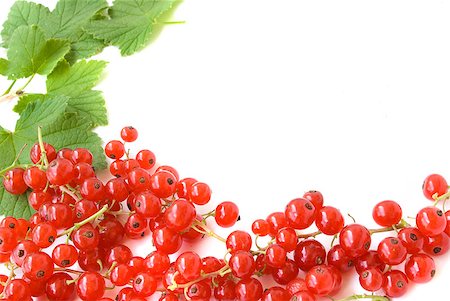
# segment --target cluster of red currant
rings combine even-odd
[[[188,300],[197,301],[209,300],[274,301],[313,301],[323,296],[333,296],[341,289],[342,274],[355,269],[362,287],[369,292],[384,291],[383,296],[371,294],[354,295],[340,300],[370,299],[377,301],[387,301],[405,294],[410,282],[424,283],[431,280],[435,273],[435,265],[431,256],[442,255],[449,250],[450,211],[444,212],[435,206],[426,207],[417,214],[415,228],[403,220],[401,207],[395,201],[383,201],[373,208],[373,219],[383,228],[369,229],[357,223],[345,225],[344,217],[338,209],[324,205],[322,194],[317,191],[310,191],[288,203],[284,212],[271,213],[267,218],[254,221],[252,227],[255,239],[246,231],[233,231],[224,239],[207,227],[207,219],[213,217],[218,225],[225,228],[233,226],[239,219],[239,209],[233,202],[223,202],[212,211],[201,215],[197,210],[211,200],[211,191],[208,185],[193,178],[180,179],[177,171],[171,166],[156,166],[155,155],[149,150],[142,150],[132,159],[124,144],[137,140],[138,132],[132,127],[125,127],[120,134],[123,141],[115,140],[106,143],[105,154],[111,159],[110,172],[114,177],[104,184],[97,176],[92,166],[93,156],[87,149],[62,149],[57,151],[50,145],[43,142],[39,131],[39,141],[31,148],[30,157],[33,164],[27,165],[14,164],[2,171],[4,188],[11,194],[28,194],[29,203],[37,211],[29,220],[6,217],[0,222],[0,259],[10,271],[10,275],[0,275],[0,300],[21,301],[46,295],[49,300],[73,300],[76,295],[83,300],[113,301],[103,296],[110,287],[122,287],[115,301],[142,301],[158,292],[160,301]],[[194,250],[180,253],[172,263],[169,255],[178,253],[184,241],[199,240],[205,236],[215,237],[226,245],[225,257],[200,257]],[[426,197],[437,204],[449,198],[448,185],[443,176],[431,175],[425,179],[423,190]],[[139,239],[151,233],[155,250],[145,257],[135,256],[125,244],[126,238]],[[376,250],[370,250],[372,234],[389,231],[396,235],[383,239]],[[325,248],[315,237],[322,234],[334,237],[331,249],[327,252]],[[264,289],[259,277],[270,275],[278,285]],[[318,230],[312,233],[299,233],[315,223]],[[268,237],[266,246],[260,245],[260,237]],[[58,237],[66,237],[65,243],[56,244]],[[404,269],[394,268],[404,262]],[[22,272],[22,277],[16,277],[16,272]],[[333,245],[337,238],[340,244]]]

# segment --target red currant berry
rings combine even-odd
[[[226,240],[226,246],[230,253],[233,253],[237,251],[245,251],[249,252],[251,248],[252,244],[252,239],[250,235],[246,232],[244,231],[236,230],[229,234],[229,235]]]
[[[146,170],[153,168],[156,162],[156,158],[154,154],[154,153],[149,150],[141,150],[136,156],[136,160],[137,160],[141,168],[148,169]]]
[[[7,301],[20,301],[31,300],[31,293],[30,288],[28,283],[21,279],[13,279],[5,288],[3,293],[6,298]]]
[[[416,221],[417,227],[424,235],[429,236],[435,236],[442,233],[446,229],[447,221],[445,215],[443,211],[433,206],[429,206],[431,207],[426,207],[420,210],[416,217]]]
[[[316,218],[315,223],[318,229],[322,232],[327,235],[334,235],[338,233],[343,229],[344,225],[344,219],[340,211],[333,207],[329,206],[325,206],[319,210]]]
[[[99,263],[100,261],[101,263],[100,252],[98,249],[92,249],[94,250],[80,251],[79,254],[78,259],[78,263],[81,269],[85,271],[96,272],[96,271],[100,271],[101,267]]]
[[[408,258],[405,264],[405,272],[409,280],[418,283],[425,283],[431,281],[435,274],[435,264],[433,259],[429,256],[425,254],[415,254]]]
[[[209,186],[205,183],[201,182],[197,182],[191,186],[191,188],[189,191],[189,199],[195,204],[199,205],[203,205],[207,204],[210,200],[211,196],[211,190]]]
[[[157,286],[157,280],[150,274],[145,272],[141,272],[134,278],[133,285],[133,289],[134,291],[138,296],[145,297],[151,296],[156,290]]]
[[[262,296],[261,301],[287,301],[291,300],[291,296],[289,292],[285,289],[277,286],[275,286],[268,289],[264,292]]]
[[[371,243],[371,238],[370,233],[367,228],[361,225],[357,224],[353,224],[345,227],[343,229],[340,233],[339,238],[341,246],[348,255],[352,257],[358,257],[367,253],[370,247]]]
[[[323,206],[324,201],[323,196],[319,191],[314,190],[310,190],[303,195],[303,198],[309,200],[314,206],[316,210],[320,210]]]
[[[0,253],[10,253],[16,247],[18,243],[17,236],[16,232],[12,229],[8,227],[0,227]]]
[[[81,163],[86,163],[90,165],[92,165],[93,161],[93,156],[91,152],[88,149],[84,148],[77,148],[73,150],[72,157],[72,162],[74,162],[74,164]]]
[[[80,190],[82,197],[88,200],[97,202],[105,199],[106,193],[105,188],[102,182],[102,181],[97,178],[89,178],[84,181],[81,185]]]
[[[108,269],[115,262],[118,264],[127,264],[129,261],[133,256],[132,252],[127,246],[123,245],[118,245],[113,248],[107,252],[105,259],[105,265]]]
[[[41,149],[39,143],[35,143],[30,150],[30,158],[33,163],[36,164],[40,161],[41,157]],[[49,163],[55,159],[56,159],[56,152],[55,148],[51,145],[47,143],[44,142],[44,149]]]
[[[178,199],[171,204],[166,210],[164,215],[165,219],[165,223],[167,227],[177,232],[185,231],[191,226],[196,217],[196,211],[194,205],[190,202],[186,200],[182,199]]]
[[[383,282],[383,274],[379,269],[375,268],[370,268],[370,269],[363,271],[359,276],[359,280],[360,284],[364,289],[368,291],[373,292],[380,290],[382,286]]]
[[[432,256],[439,256],[444,254],[447,253],[450,247],[450,240],[448,236],[444,233],[435,236],[429,237],[425,237],[424,245],[423,248],[424,252]]]
[[[126,142],[134,142],[138,137],[138,132],[135,128],[131,126],[126,126],[128,127],[124,127],[121,131],[121,138]]]
[[[239,219],[239,211],[238,207],[235,203],[227,201],[221,203],[216,207],[215,212],[215,220],[217,224],[221,227],[225,228],[232,227]]]
[[[265,261],[268,266],[276,268],[281,268],[286,262],[286,257],[287,253],[285,249],[279,245],[275,244],[271,244],[267,249],[266,252]]]
[[[73,278],[66,273],[55,273],[47,280],[46,287],[46,293],[49,300],[68,300],[72,298],[75,290],[75,284],[72,282]]]
[[[314,295],[308,291],[300,291],[296,293],[295,293],[292,298],[297,301],[316,301],[316,299]]]
[[[125,230],[121,222],[117,220],[114,216],[109,215],[105,215],[105,218],[100,222],[98,227],[99,229],[99,246],[111,248],[109,247],[115,246],[122,242],[125,234]]]
[[[127,265],[130,271],[131,275],[131,277],[135,277],[136,274],[145,269],[145,259],[139,256],[134,256],[128,261]]]
[[[62,158],[70,160],[72,160],[73,150],[68,148],[63,148],[59,150],[56,155],[57,158]]]
[[[292,200],[286,207],[285,215],[289,225],[295,229],[305,229],[309,227],[314,222],[316,215],[316,210],[313,204],[309,200],[301,198]]]
[[[374,221],[379,225],[384,227],[388,227],[399,223],[402,217],[402,210],[399,204],[393,201],[388,200],[378,203],[374,208],[372,214]]]
[[[425,239],[424,235],[416,228],[411,227],[407,227],[400,230],[398,234],[398,237],[406,249],[409,254],[414,254],[418,253],[422,251]]]
[[[257,219],[259,220],[255,220],[252,224],[252,231],[255,235],[262,236],[262,237],[268,235],[270,231],[270,227],[268,222],[267,221],[262,219]]]
[[[70,183],[74,179],[75,175],[75,171],[74,166],[72,162],[66,159],[58,158],[52,161],[51,161],[46,172],[48,181],[53,185],[62,186]]]
[[[38,246],[42,248],[44,248],[48,247],[53,244],[57,236],[57,232],[55,227],[49,223],[45,222],[36,225],[32,231],[31,234],[32,239],[34,243]]]
[[[189,198],[189,191],[190,191],[193,184],[197,183],[197,180],[193,178],[184,178],[177,182],[176,187],[176,192],[178,197],[181,198]]]
[[[124,156],[125,152],[125,148],[123,143],[121,141],[115,140],[111,140],[113,141],[108,142],[105,147],[105,152],[106,156],[112,159],[120,159]]]
[[[278,232],[279,230],[288,226],[288,222],[284,213],[282,212],[276,212],[269,214],[269,215],[266,219],[269,225],[270,230],[270,234],[271,236],[275,236]]]
[[[28,196],[28,201],[32,208],[38,211],[42,204],[46,203],[50,203],[52,201],[53,195],[47,191],[48,192],[44,192],[42,191],[38,192],[32,191]]]
[[[297,245],[297,234],[295,230],[292,228],[288,227],[279,230],[275,238],[276,239],[276,243],[281,246],[288,252],[294,251]]]
[[[33,166],[27,169],[26,169],[23,175],[24,181],[26,185],[35,191],[40,191],[44,190],[47,185],[47,180],[46,173],[37,167]]]
[[[29,188],[24,180],[24,169],[20,168],[14,168],[12,169],[7,171],[3,179],[3,185],[6,191],[10,193],[10,194],[17,195],[22,194]]]
[[[232,273],[235,277],[242,279],[248,278],[252,276],[255,270],[255,262],[253,256],[248,252],[243,251],[239,251],[233,254],[232,254],[229,261],[229,265]]]
[[[162,198],[167,198],[171,196],[175,193],[176,187],[176,180],[174,176],[171,172],[165,171],[158,171],[153,174],[150,179],[150,189],[157,197]]]
[[[313,268],[307,272],[305,279],[308,290],[314,294],[320,296],[327,296],[333,291],[334,287],[334,278],[333,273],[330,268],[324,265],[320,265]]]
[[[187,297],[194,301],[209,300],[210,300],[211,295],[212,293],[210,284],[209,284],[205,282],[198,282],[191,285],[187,288]]]
[[[140,214],[146,218],[154,218],[158,216],[161,212],[161,203],[160,199],[150,192],[146,191],[136,195],[135,204],[135,211]]]
[[[295,250],[294,257],[295,261],[300,269],[304,271],[308,271],[315,266],[324,264],[326,257],[326,251],[324,247],[321,243],[316,240],[312,239],[307,239],[309,240],[304,240],[300,242],[297,246]]]
[[[129,267],[125,264],[119,264],[113,268],[110,274],[110,280],[112,284],[119,286],[123,286],[127,284],[130,280],[132,277],[132,273]]]
[[[286,289],[291,293],[291,295],[297,294],[295,293],[302,291],[306,291],[307,289],[306,283],[304,279],[302,278],[296,278],[292,280],[286,285]]]
[[[340,245],[334,245],[329,251],[327,255],[327,261],[328,265],[333,266],[343,273],[350,271],[354,266],[354,260],[344,251]]]
[[[380,259],[385,263],[392,266],[397,265],[401,263],[406,259],[407,255],[407,251],[399,239],[395,237],[387,237],[380,242],[378,246],[378,254]]]
[[[370,251],[359,257],[355,259],[354,264],[355,264],[355,268],[358,274],[360,274],[365,270],[372,268],[378,268],[382,273],[385,269],[386,264],[382,262],[378,255],[377,251],[370,250]]]
[[[31,241],[27,240],[24,240],[19,243],[18,244],[13,251],[12,250],[11,256],[14,262],[18,267],[22,266],[23,261],[27,255],[34,253],[39,252],[39,248],[36,244]]]
[[[262,297],[263,291],[263,287],[260,281],[254,278],[250,278],[246,279],[243,279],[239,281],[236,285],[236,300],[241,301],[258,301]]]
[[[200,276],[202,264],[202,261],[198,254],[191,252],[185,252],[178,256],[176,263],[176,267],[181,276],[188,281],[191,281],[196,279]]]
[[[181,236],[176,232],[166,227],[159,227],[154,230],[152,237],[153,243],[157,250],[162,252],[166,254],[172,254],[176,252],[180,249],[182,242]]]
[[[403,272],[396,270],[392,270],[385,273],[382,287],[388,297],[397,298],[402,296],[407,292],[408,286],[408,280],[406,276]]]
[[[109,169],[111,174],[116,177],[126,177],[127,175],[127,170],[125,166],[125,162],[121,160],[114,160],[110,165]]]
[[[438,197],[444,194],[448,191],[448,186],[447,182],[444,177],[438,174],[433,174],[426,177],[423,183],[422,188],[424,194],[427,199],[434,201],[433,195],[437,195],[437,197]]]
[[[222,283],[219,283],[214,289],[214,296],[217,300],[222,301],[231,301],[236,299],[236,284],[231,280],[227,280]]]
[[[52,259],[55,264],[61,267],[65,268],[69,267],[73,265],[77,262],[78,258],[78,253],[77,249],[73,246],[68,244],[60,244],[53,249],[52,254]]]
[[[149,272],[153,275],[161,275],[163,274],[169,269],[170,265],[170,260],[168,255],[162,252],[158,251],[154,251],[147,256],[144,261],[145,270]]]
[[[292,259],[287,259],[285,263],[281,268],[275,269],[272,272],[272,276],[273,278],[278,284],[285,285],[296,278],[298,274],[299,270],[295,262],[296,261],[290,260]]]
[[[52,260],[49,255],[43,252],[37,252],[29,254],[24,258],[22,266],[22,270],[24,274],[28,279],[32,280],[45,280],[49,279],[52,275],[54,270],[54,264]]]
[[[85,272],[80,275],[76,284],[77,295],[83,300],[87,301],[94,300],[98,299],[102,297],[105,291],[105,281],[103,277],[99,273],[93,272]]]

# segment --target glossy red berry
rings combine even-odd
[[[139,296],[144,297],[148,297],[152,295],[156,290],[157,286],[157,281],[150,273],[144,272],[140,272],[142,273],[137,274],[133,281],[133,289],[135,293]]]
[[[72,157],[72,162],[74,162],[74,164],[81,163],[85,163],[91,165],[92,165],[93,161],[93,156],[91,152],[88,149],[84,148],[77,148],[73,150]]]
[[[73,231],[71,237],[74,244],[77,249],[86,251],[87,250],[91,250],[97,247],[99,243],[99,233],[97,229],[93,227],[91,223],[88,223]]]
[[[236,299],[236,284],[231,280],[226,280],[222,283],[219,283],[214,289],[214,296],[217,300],[222,301],[231,301]]]
[[[23,261],[27,255],[34,253],[39,252],[39,248],[36,244],[29,240],[24,240],[20,242],[19,242],[12,252],[11,255],[12,259],[17,266],[22,266]]]
[[[76,284],[76,289],[78,297],[83,300],[88,301],[95,300],[102,297],[105,291],[105,281],[103,277],[99,273],[95,272],[85,272],[80,275]]]
[[[141,168],[147,169],[147,170],[152,168],[155,166],[156,160],[154,153],[149,150],[141,150],[136,156],[136,160],[137,160]]]
[[[281,246],[288,252],[295,250],[298,240],[296,231],[292,228],[288,227],[279,230],[275,238],[277,244]]]
[[[444,177],[438,174],[432,174],[428,176],[427,176],[424,181],[422,187],[423,192],[426,198],[430,200],[434,201],[433,195],[437,195],[437,197],[438,197],[444,194],[448,191],[448,184]]]
[[[399,223],[402,217],[402,209],[398,203],[390,200],[386,200],[379,203],[375,205],[372,214],[374,221],[379,225],[383,227],[388,227]]]
[[[293,295],[294,300],[299,301],[316,301],[316,297],[311,293],[308,291],[299,291]]]
[[[289,292],[285,289],[281,287],[275,286],[268,289],[264,292],[262,296],[261,301],[287,301],[291,300],[291,296]]]
[[[127,126],[122,129],[120,135],[121,133],[121,138],[126,142],[134,142],[138,137],[138,131],[132,126]]]
[[[22,194],[29,188],[24,180],[24,169],[20,168],[14,168],[9,170],[5,173],[3,180],[3,186],[8,193],[16,195]]]
[[[400,230],[398,234],[399,239],[405,247],[408,253],[411,254],[416,254],[422,251],[425,239],[425,236],[416,228],[412,227],[408,227]]]
[[[248,278],[252,276],[255,270],[255,262],[253,256],[248,252],[243,251],[239,251],[233,254],[232,254],[229,261],[229,265],[232,273],[235,277],[242,279]]]
[[[189,199],[195,204],[199,205],[203,205],[207,204],[210,200],[211,196],[211,190],[209,186],[205,183],[201,182],[196,182],[198,183],[193,184],[190,189],[188,193],[189,193]]]
[[[419,283],[425,283],[431,281],[434,276],[436,271],[435,266],[434,260],[429,256],[425,254],[416,254],[409,257],[405,264],[405,274],[407,275],[408,279],[414,282]]]
[[[75,284],[72,282],[73,278],[69,275],[67,273],[63,273],[59,272],[54,274],[47,280],[46,287],[46,294],[49,300],[61,301],[64,300],[70,300],[73,296],[75,289]]]
[[[183,253],[179,255],[176,261],[176,268],[182,277],[188,281],[191,281],[196,279],[200,276],[202,264],[202,261],[198,254],[189,251]]]
[[[237,230],[230,233],[226,240],[226,245],[228,251],[229,249],[230,253],[233,253],[239,251],[245,251],[249,252],[251,248],[252,244],[252,238],[247,232],[239,230]]]
[[[125,165],[125,162],[121,160],[116,160],[112,162],[109,167],[110,173],[114,176],[119,178],[120,177],[126,177],[127,175],[127,169]]]
[[[386,264],[382,262],[378,255],[377,251],[371,250],[370,251],[359,257],[354,260],[354,262],[355,268],[358,274],[360,274],[365,270],[372,268],[376,268],[383,272],[385,269]]]
[[[293,295],[298,292],[307,290],[306,282],[305,282],[304,278],[301,278],[299,277],[292,280],[286,285],[286,289]]]
[[[224,228],[232,227],[239,219],[239,209],[238,207],[235,203],[227,201],[221,203],[216,207],[215,212],[215,220],[218,225]]]
[[[162,252],[158,251],[154,251],[148,255],[145,259],[144,261],[144,265],[145,269],[153,275],[161,275],[167,271],[169,269],[170,265],[170,259],[168,255]]]
[[[264,236],[268,235],[270,231],[270,227],[268,222],[267,221],[262,219],[257,219],[259,220],[255,220],[252,224],[252,231],[255,235]]]
[[[44,248],[48,247],[53,244],[57,236],[57,232],[55,227],[49,223],[45,222],[41,223],[40,223],[34,227],[31,233],[31,236],[34,243],[38,246],[42,248]]]
[[[135,211],[140,214],[146,218],[154,218],[158,216],[161,212],[161,200],[149,191],[147,191],[136,195],[136,198],[134,203],[135,205]]]
[[[236,283],[236,300],[243,301],[258,301],[261,297],[263,293],[263,287],[260,281],[254,278],[250,278],[246,279],[243,279]]]
[[[288,221],[285,215],[285,213],[281,212],[276,212],[269,214],[266,219],[266,220],[269,225],[270,232],[269,232],[271,236],[275,236],[278,232],[279,230],[288,226]]]
[[[52,254],[52,259],[55,264],[61,267],[65,268],[69,267],[73,265],[77,262],[78,258],[78,253],[77,249],[73,246],[68,244],[60,244],[53,249]]]
[[[0,227],[0,253],[10,253],[16,246],[18,244],[17,235],[15,231],[9,227]]]
[[[388,297],[397,298],[402,296],[407,293],[409,283],[407,277],[403,272],[396,270],[392,270],[385,273],[382,287],[384,291]]]
[[[329,206],[325,206],[319,210],[316,218],[315,223],[318,229],[322,232],[327,235],[334,235],[338,233],[343,229],[344,225],[344,219],[340,211],[333,207]]]
[[[328,265],[333,266],[343,273],[350,271],[354,266],[354,262],[353,258],[348,255],[347,254],[342,248],[340,245],[334,245],[328,252],[327,257],[327,261]]]
[[[86,179],[81,185],[80,190],[82,197],[88,200],[97,202],[105,199],[106,193],[105,188],[102,182],[102,181],[97,178],[93,177],[93,178]]]
[[[370,233],[367,228],[361,225],[357,224],[352,224],[343,228],[343,229],[340,233],[339,237],[340,245],[349,256],[354,257],[358,257],[367,253],[370,247],[371,243],[371,238]]]
[[[286,259],[287,253],[285,249],[279,245],[277,244],[272,244],[267,248],[266,252],[265,261],[268,266],[275,268],[281,268],[286,263]]]
[[[22,268],[24,275],[29,279],[33,281],[41,281],[49,279],[52,275],[54,270],[54,264],[52,260],[49,255],[43,252],[37,252],[29,254],[25,257],[23,261]]]
[[[196,217],[196,210],[193,204],[186,200],[182,199],[178,199],[171,204],[166,210],[164,215],[165,219],[165,223],[167,227],[175,231],[179,232],[187,230],[192,224]]]
[[[178,197],[180,198],[184,198],[188,199],[189,197],[189,192],[191,189],[192,185],[198,182],[196,179],[192,178],[185,178],[180,180],[179,180],[176,185],[176,192]]]
[[[176,189],[176,180],[174,176],[171,172],[165,171],[160,171],[153,174],[150,179],[150,189],[157,197],[162,198],[167,198],[171,196],[175,193]]]
[[[30,288],[28,283],[21,279],[13,279],[5,288],[3,293],[6,298],[7,301],[18,301],[31,300],[31,293]]]
[[[104,149],[105,151],[106,156],[112,159],[120,159],[124,156],[125,152],[125,148],[123,143],[120,141],[116,140],[112,140],[107,143]]]
[[[435,236],[429,237],[425,237],[424,245],[423,247],[423,251],[429,255],[434,256],[440,256],[448,252],[448,251],[450,247],[450,240],[448,236],[444,233]]]
[[[36,166],[33,166],[27,169],[26,169],[23,175],[23,177],[24,181],[27,186],[35,191],[40,191],[44,190],[47,185],[47,179],[45,171],[44,171],[40,169]]]
[[[285,214],[287,221],[292,228],[297,229],[305,229],[309,227],[314,221],[317,213],[315,208],[313,204],[309,200],[301,198],[292,200],[288,204],[285,210]]]
[[[314,206],[316,210],[320,210],[323,206],[324,202],[323,196],[321,192],[314,190],[310,190],[303,195],[303,198],[309,200]]]
[[[31,161],[35,164],[39,162],[41,158],[41,149],[39,143],[36,143],[31,147],[30,152],[30,157]],[[49,163],[55,159],[56,159],[56,153],[55,148],[51,145],[47,143],[44,142],[44,149]]]
[[[327,296],[333,291],[334,287],[334,277],[332,271],[326,265],[320,265],[313,268],[307,272],[305,279],[308,290],[314,294],[320,296]]]
[[[394,237],[387,237],[380,242],[378,246],[378,254],[380,259],[385,263],[392,266],[397,265],[401,263],[406,259],[407,255],[407,250],[398,238]]]
[[[295,250],[294,257],[295,261],[300,269],[304,271],[308,271],[315,266],[324,264],[326,257],[326,251],[324,247],[321,243],[316,240],[312,239],[307,239],[309,240],[304,240],[300,242],[297,246]]]
[[[132,273],[131,269],[125,264],[117,264],[111,271],[110,276],[110,280],[112,284],[119,286],[123,286],[127,284],[133,276]]]
[[[272,276],[276,283],[283,285],[285,285],[296,278],[299,272],[299,270],[295,262],[295,261],[292,260],[288,258],[285,263],[281,268],[276,268],[272,270]]]
[[[74,179],[75,175],[75,171],[74,166],[72,162],[66,159],[62,158],[58,158],[52,161],[51,161],[46,172],[47,178],[51,184],[60,186],[68,184]]]
[[[420,210],[416,217],[416,221],[417,227],[424,235],[429,236],[435,236],[442,233],[446,229],[447,221],[445,215],[443,211],[433,206],[429,206],[431,207],[426,207]]]
[[[359,276],[359,280],[360,284],[364,289],[368,291],[373,292],[380,290],[382,286],[383,282],[383,274],[379,269],[375,268],[371,268],[362,272]]]
[[[157,227],[153,232],[152,239],[155,246],[157,250],[162,252],[166,254],[172,254],[176,252],[180,249],[182,242],[181,236],[177,232],[166,227]]]

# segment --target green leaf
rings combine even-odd
[[[19,98],[19,100],[13,109],[13,111],[19,114],[21,114],[26,108],[28,104],[36,101],[46,100],[44,99],[48,96],[47,95],[41,94],[25,94]]]
[[[68,112],[73,112],[91,121],[92,125],[107,125],[107,112],[104,99],[101,92],[93,90],[92,89],[100,80],[104,69],[107,63],[103,61],[80,61],[71,66],[66,63],[61,63],[47,79],[47,91],[49,95],[64,95],[70,97],[69,101]]]
[[[155,28],[161,20],[165,13],[171,9],[178,0],[115,0],[110,12],[111,19],[107,20],[93,20],[84,28],[89,32],[93,34],[96,38],[102,39],[120,48],[122,55],[129,55],[141,49],[151,40],[152,36],[155,32]]]
[[[35,25],[30,26],[20,26],[13,34],[10,41],[10,47],[7,53],[9,62],[8,73],[10,78],[16,79],[30,76],[37,73],[42,75],[46,75],[50,73],[64,56],[70,50],[70,46],[67,41],[52,39],[46,40],[43,31]]]
[[[10,40],[15,30],[21,26],[26,25],[39,25],[40,27],[45,29],[48,28],[48,21],[50,14],[50,12],[48,8],[42,5],[31,2],[23,1],[16,1],[13,6],[12,6],[7,19],[3,25],[3,29],[1,33],[1,36],[3,40],[3,45],[6,49],[8,47]]]
[[[16,218],[23,218],[28,220],[35,211],[28,203],[28,198],[26,193],[21,195],[12,195],[7,192],[4,188],[2,184],[0,184],[0,214],[7,216],[13,216]]]
[[[106,45],[103,40],[96,39],[93,35],[86,32],[82,30],[78,33],[78,37],[72,42],[71,46],[71,50],[65,57],[68,62],[72,64],[81,59],[88,58],[101,52]]]
[[[0,73],[1,75],[5,75],[7,74],[8,66],[9,63],[8,60],[4,59],[5,58],[0,58]]]

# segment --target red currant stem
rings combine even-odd
[[[33,79],[36,74],[35,73],[31,75],[31,76],[24,85],[17,90],[16,94],[22,94],[24,90],[30,83]]]
[[[73,198],[76,202],[76,203],[80,201],[80,199],[76,194],[66,187],[64,186],[59,186],[59,188],[62,192],[67,194]]]
[[[352,215],[348,214],[347,214],[353,221],[353,223],[356,223],[356,221],[354,217]]]
[[[66,285],[70,285],[76,283],[76,282],[78,279],[77,277],[76,279],[68,280],[66,280]]]
[[[113,269],[117,266],[117,262],[115,261],[114,261],[111,266],[105,274],[105,278],[109,278],[109,276]]]
[[[107,211],[109,207],[107,206],[109,205],[104,205],[99,211],[82,221],[74,224],[72,227],[59,234],[58,237],[60,237],[66,235],[70,235],[73,231],[78,229],[84,225],[92,221],[93,221]]]
[[[338,236],[336,233],[333,237],[333,238],[330,244],[330,247],[331,249],[334,245],[334,243],[338,237]]]
[[[26,145],[25,143],[19,151],[17,155],[11,165],[1,170],[0,171],[0,175],[2,175],[8,171],[13,168],[21,167],[23,168],[27,168],[31,165],[27,164],[17,164],[18,161],[25,148],[27,147],[27,143]]]
[[[192,281],[188,282],[184,284],[177,284],[174,279],[176,278],[174,277],[171,285],[167,287],[168,290],[173,291],[177,289],[184,289],[189,287],[194,284],[202,281],[209,278],[217,276],[223,276],[231,272],[231,270],[228,265],[225,265],[225,266],[218,270],[210,273],[204,274],[203,274],[198,278]],[[174,275],[178,273],[177,271]]]
[[[100,268],[100,271],[103,270],[103,262],[99,259],[96,261]]]
[[[265,250],[266,250],[268,246],[274,242],[275,242],[275,239],[272,239],[268,244],[266,247],[261,247],[258,242],[258,239],[262,236],[256,235],[255,240],[255,244],[258,250],[261,251],[265,252]]]
[[[193,225],[192,223],[191,228],[198,232],[215,238],[224,243],[226,243],[226,239],[220,236],[210,229],[204,224],[198,221],[199,220],[194,220]],[[198,228],[197,227],[197,226],[201,227],[200,229]]]
[[[390,227],[386,227],[377,229],[369,229],[370,234],[380,233],[394,231],[407,227],[408,226],[403,223],[399,223],[399,224],[394,225]]]
[[[355,300],[366,299],[370,299],[374,301],[388,301],[392,300],[388,297],[386,296],[370,295],[364,294],[356,295],[357,294],[350,296],[336,301],[344,301]]]
[[[434,206],[437,206],[440,201],[449,199],[450,197],[450,191],[448,191],[448,192],[440,196],[438,196],[436,192],[435,196],[434,194],[433,197],[435,200]]]
[[[204,214],[202,214],[202,216],[204,220],[208,218],[208,217],[215,216],[215,209],[211,211]]]
[[[297,237],[301,239],[309,238],[313,237],[313,238],[323,233],[321,231],[317,231],[315,232],[314,232],[306,234],[298,234]]]
[[[173,25],[182,24],[186,24],[186,21],[165,21],[167,22],[163,22],[163,24],[168,25]]]
[[[73,270],[73,269],[60,268],[56,268],[53,270],[60,272],[58,271],[63,272],[65,272],[75,274],[79,274],[79,275],[83,273],[82,271]]]
[[[14,80],[7,89],[1,96],[4,96],[10,93],[10,92],[17,81],[18,80]],[[0,103],[2,99],[3,101],[3,97],[0,101]]]
[[[6,282],[3,286],[4,287],[6,287],[15,277],[16,276],[14,271],[15,271],[16,268],[14,264],[10,263],[7,263],[7,268],[10,269],[10,273]],[[4,291],[0,296],[0,298],[4,298]]]
[[[39,125],[38,127],[38,140],[41,152],[41,157],[44,167],[47,167],[49,162],[48,161],[44,144],[42,136],[42,129]]]

